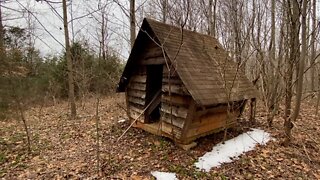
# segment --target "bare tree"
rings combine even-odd
[[[71,109],[71,118],[75,118],[76,116],[76,108],[74,90],[74,85],[73,70],[73,66],[70,48],[70,43],[68,26],[67,7],[66,0],[62,0],[63,8],[63,15],[64,29],[65,43],[66,57],[68,73],[68,80],[69,90],[68,88],[69,101]]]
[[[311,80],[311,90],[314,91],[315,89],[315,68],[314,66],[316,58],[316,42],[317,26],[316,8],[316,0],[313,0],[312,3],[312,25],[311,42],[311,51],[310,62],[310,66],[313,66],[310,68]]]
[[[270,127],[271,125],[272,127],[273,119],[277,110],[278,103],[277,99],[279,99],[277,97],[280,92],[279,91],[279,74],[280,74],[277,67],[281,67],[279,65],[280,61],[276,62],[276,40],[275,36],[276,32],[275,23],[275,15],[276,11],[275,7],[276,2],[273,0],[271,2],[271,36],[269,48],[270,49],[269,53],[270,61],[271,67],[270,65],[270,70],[269,74],[271,75],[270,78],[271,85],[269,85],[268,92],[269,92],[267,97],[268,97],[267,103],[268,113],[267,121]]]
[[[168,0],[161,0],[162,12],[162,22],[165,23],[167,22],[168,6]]]
[[[2,0],[0,0],[0,58],[1,56],[0,60],[1,59],[0,63],[1,65],[5,62],[1,62],[4,61],[5,52],[4,41],[4,29],[2,15]]]
[[[133,46],[135,41],[136,35],[136,25],[135,10],[135,0],[130,0],[130,37],[131,49]]]
[[[301,21],[301,55],[299,61],[299,67],[297,83],[297,89],[295,103],[295,107],[292,116],[292,121],[295,121],[299,115],[301,102],[302,97],[303,85],[303,84],[304,64],[307,59],[307,31],[307,26],[306,24],[308,0],[304,0],[302,1],[302,5],[301,16],[302,16]]]
[[[105,62],[106,58],[106,37],[107,31],[106,33],[107,24],[106,19],[107,21],[105,6],[102,8],[101,13],[101,39],[100,44],[101,42],[100,47],[100,54],[102,54],[102,58]],[[101,1],[99,1],[99,6],[103,6],[101,3]]]
[[[209,29],[208,34],[213,36],[214,38],[216,35],[216,12],[217,4],[217,0],[209,0],[208,15],[208,22],[209,26],[208,24]]]
[[[291,142],[292,138],[291,130],[293,127],[292,118],[291,116],[292,108],[291,104],[293,95],[293,73],[294,63],[296,62],[300,55],[299,46],[300,42],[299,41],[299,33],[300,23],[299,19],[300,17],[299,10],[300,12],[299,5],[299,4],[297,0],[293,1],[289,0],[285,3],[287,3],[288,25],[289,36],[290,40],[289,49],[289,58],[287,58],[287,69],[285,82],[286,84],[285,105],[285,113],[284,118],[285,120],[284,125],[284,129],[286,137],[284,144],[287,145]]]

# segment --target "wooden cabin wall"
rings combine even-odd
[[[145,66],[141,66],[139,69],[138,73],[133,76],[132,76],[127,89],[127,95],[126,93],[128,111],[128,115],[130,119],[134,119],[134,120],[138,118],[139,121],[144,122],[144,116],[139,114],[143,113],[143,111],[145,107],[146,89],[146,70]]]
[[[146,103],[147,71],[147,66],[157,64],[163,64],[165,63],[164,59],[162,55],[162,49],[156,45],[153,41],[149,40],[145,45],[145,50],[143,54],[141,54],[137,61],[137,68],[131,77],[126,92],[126,98],[128,111],[128,115],[131,120],[139,119],[137,120],[145,124],[144,114],[140,115],[143,111],[147,105]]]
[[[189,105],[192,99],[189,93],[185,87],[175,71],[171,71],[169,76],[169,71],[165,63],[163,70],[162,90],[161,109],[161,115],[162,131],[166,133],[171,135],[172,137],[178,141],[181,139],[182,131],[186,121],[188,115]]]
[[[228,105],[226,104],[221,104],[216,106],[203,109],[200,107],[197,108],[194,119],[193,119],[189,129],[188,128],[187,137],[190,140],[215,132],[217,132],[223,129],[231,126],[235,124],[237,119],[240,115],[242,112],[244,105],[245,105],[243,101],[240,102],[237,102],[233,103],[232,109],[230,110],[228,115]]]

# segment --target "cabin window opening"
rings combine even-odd
[[[162,83],[163,65],[147,65],[147,69],[146,94],[146,101],[145,105],[146,107],[149,105],[145,112],[145,122],[147,123],[151,123],[156,122],[160,120],[161,99],[162,89]]]

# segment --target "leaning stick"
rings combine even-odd
[[[116,142],[118,142],[127,132],[133,125],[141,116],[149,107],[160,93],[161,91],[160,89],[155,95],[148,105],[147,105],[139,115],[130,125],[122,134],[117,140]]]

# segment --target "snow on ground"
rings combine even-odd
[[[213,147],[212,151],[207,153],[203,156],[199,158],[198,162],[194,163],[196,167],[207,172],[209,172],[212,167],[216,167],[219,166],[224,163],[232,162],[232,161],[243,153],[246,152],[253,150],[257,144],[265,145],[271,138],[270,134],[262,130],[253,128],[251,131],[242,134],[236,137],[225,142],[224,144],[220,143]]]
[[[123,118],[121,119],[120,120],[119,118],[118,123],[123,123],[127,120]]]
[[[176,174],[174,173],[162,172],[156,171],[152,171],[151,174],[158,180],[179,180],[176,178]]]

